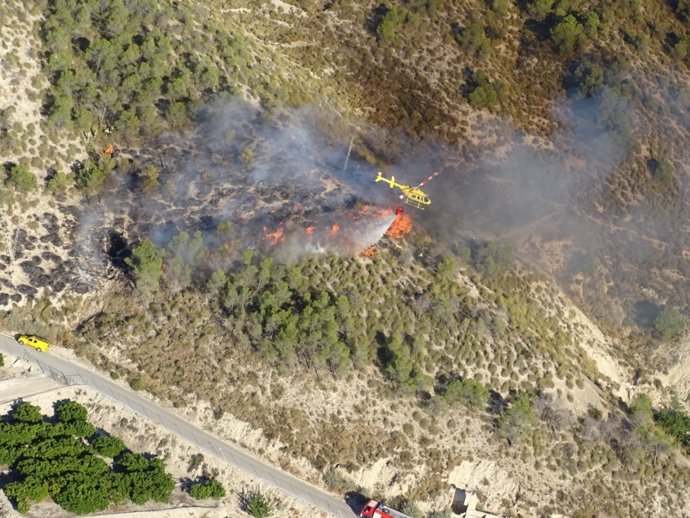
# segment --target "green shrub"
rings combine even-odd
[[[344,476],[335,468],[330,468],[324,475],[324,481],[327,487],[332,491],[340,494],[355,489],[355,484],[350,480]]]
[[[526,393],[521,393],[500,416],[498,420],[498,432],[499,436],[507,440],[512,444],[516,444],[525,438],[534,428],[536,421],[536,416],[532,407],[532,403]]]
[[[171,475],[165,472],[163,460],[156,458],[148,459],[143,455],[126,451],[116,460],[119,467],[125,471],[122,477],[121,486],[132,501],[140,505],[152,500],[159,502],[168,502],[175,485],[174,481]]]
[[[462,49],[479,58],[487,57],[490,53],[492,48],[491,43],[486,36],[484,27],[478,23],[474,22],[465,27],[454,31],[454,37]]]
[[[118,437],[106,435],[102,435],[97,438],[91,443],[94,449],[100,454],[106,457],[114,458],[121,454],[126,448],[124,442]]]
[[[570,56],[583,47],[587,40],[585,28],[572,14],[568,14],[559,22],[553,27],[550,33],[550,38],[553,46],[562,56]]]
[[[226,492],[222,484],[214,478],[208,479],[204,478],[196,481],[191,485],[189,492],[192,497],[198,500],[210,498],[221,498],[225,496]]]
[[[160,279],[163,273],[163,262],[164,252],[156,247],[150,240],[146,239],[132,249],[132,256],[125,259],[126,264],[132,268],[132,270],[137,289],[143,293],[150,293],[156,291],[159,287]]]
[[[650,161],[652,168],[652,173],[655,179],[661,184],[666,185],[670,185],[673,183],[675,175],[673,165],[666,159],[651,159]]]
[[[48,483],[38,477],[26,477],[25,479],[7,484],[3,489],[7,497],[16,505],[19,512],[23,514],[27,513],[32,502],[39,502],[48,496]]]
[[[5,184],[19,191],[26,193],[33,191],[36,186],[36,181],[35,177],[28,167],[24,165],[16,164],[11,167],[5,180]]]
[[[55,406],[55,411],[59,421],[61,422],[86,421],[88,413],[84,406],[72,400],[60,401]]]
[[[104,186],[107,175],[99,167],[89,160],[87,160],[82,163],[78,164],[74,172],[74,182],[77,189],[87,192],[97,192]]]
[[[604,83],[604,69],[596,63],[588,61],[583,61],[577,68],[574,73],[574,80],[581,95],[588,97],[596,96],[602,90]]]
[[[654,321],[654,334],[658,339],[666,341],[669,340],[676,340],[685,334],[686,326],[684,319],[677,307],[667,307],[663,308]]]
[[[204,460],[204,456],[200,453],[196,453],[191,456],[189,464],[187,470],[189,474],[195,471],[200,467]]]
[[[477,70],[472,72],[471,78],[468,82],[466,90],[466,96],[472,106],[479,109],[492,109],[501,101],[506,97],[506,86],[504,82],[499,80],[491,82],[486,74],[481,71]]]
[[[27,402],[21,402],[13,407],[12,418],[15,422],[35,424],[43,421],[43,416],[40,407],[31,404]]]
[[[544,20],[551,12],[554,0],[529,0],[526,4],[526,8],[529,15],[534,18],[538,20]]]
[[[492,10],[498,14],[498,15],[503,17],[507,15],[510,10],[512,4],[511,0],[487,0]]]
[[[262,492],[258,489],[254,489],[246,493],[243,491],[240,497],[242,510],[255,518],[267,518],[271,516],[277,511],[278,507],[276,499],[270,495]]]
[[[379,22],[376,27],[376,33],[379,41],[387,42],[393,40],[403,26],[414,27],[419,21],[418,15],[403,7],[397,6],[393,6],[381,17]]]
[[[448,386],[443,395],[444,398],[449,404],[460,403],[472,409],[479,410],[485,409],[488,403],[489,395],[489,390],[482,384],[472,379],[467,378],[462,380],[454,380]]]
[[[679,407],[675,408],[665,409],[659,412],[655,417],[656,423],[668,434],[676,439],[685,449],[687,454],[690,455],[690,416]]]
[[[406,514],[412,518],[424,518],[423,512],[419,508],[414,502],[408,501],[402,504],[400,509],[402,513]]]
[[[676,6],[675,11],[679,16],[682,20],[688,21],[690,18],[690,0],[678,0]]]
[[[131,388],[136,391],[141,390],[144,388],[143,380],[141,378],[137,377],[132,377],[128,379],[128,383],[130,387]]]
[[[46,190],[50,193],[54,195],[61,194],[67,191],[70,185],[70,179],[68,175],[64,172],[56,171],[48,180],[46,184]]]

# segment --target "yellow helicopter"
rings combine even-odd
[[[423,211],[424,206],[428,206],[432,203],[429,198],[420,188],[440,173],[436,172],[423,181],[415,187],[410,186],[397,183],[394,176],[389,179],[382,176],[382,174],[379,170],[375,182],[383,181],[389,184],[391,188],[399,188],[402,192],[399,199],[403,199],[406,204],[411,205]]]

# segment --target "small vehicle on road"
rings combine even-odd
[[[17,341],[23,344],[27,345],[36,349],[40,351],[45,352],[50,348],[51,344],[45,339],[35,335],[29,335],[23,334],[18,336],[17,337]]]

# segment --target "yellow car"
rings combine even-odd
[[[19,342],[34,348],[40,351],[45,352],[50,348],[50,343],[46,340],[42,338],[35,335],[19,335],[17,338],[18,342]]]

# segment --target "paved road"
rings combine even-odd
[[[89,386],[147,418],[228,463],[264,481],[306,503],[340,518],[352,518],[357,515],[345,502],[317,488],[255,458],[191,424],[131,390],[121,386],[79,364],[70,362],[49,353],[41,353],[16,342],[12,337],[0,333],[0,351],[29,360],[38,365],[46,374],[50,375],[62,383],[73,385],[81,384]]]

